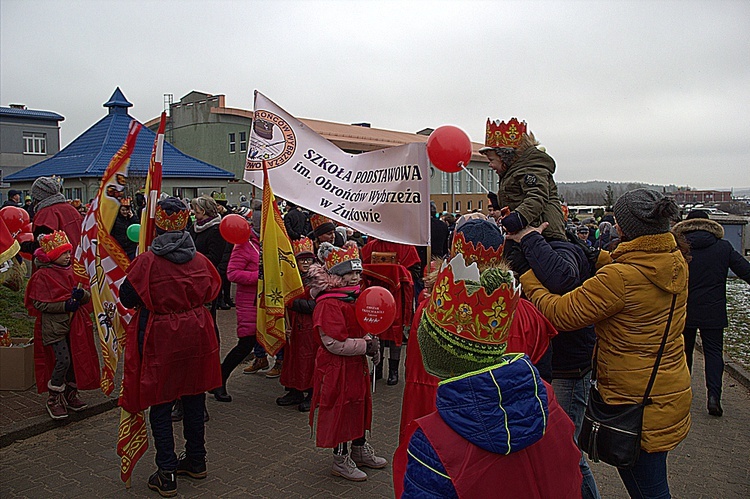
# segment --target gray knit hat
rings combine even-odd
[[[671,198],[667,198],[657,191],[646,189],[637,189],[624,193],[614,205],[614,213],[617,224],[628,239],[632,240],[640,236],[667,233],[670,229],[670,220],[679,220],[679,209]]]
[[[36,201],[41,201],[61,192],[61,185],[59,181],[51,177],[38,177],[33,183],[31,189],[31,196]]]

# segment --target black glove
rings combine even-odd
[[[514,211],[509,214],[501,219],[501,223],[506,230],[510,233],[514,233],[519,231],[523,229],[527,224],[527,222],[521,214],[516,211]]]
[[[367,343],[366,355],[371,357],[380,351],[379,339],[374,336],[370,336],[365,338]]]
[[[509,247],[504,256],[506,261],[514,272],[516,272],[519,276],[530,270],[530,266],[525,256],[522,248],[520,244],[514,244]]]
[[[79,301],[75,300],[71,298],[72,299],[68,299],[65,303],[65,311],[68,312],[76,312],[80,306],[80,305]]]
[[[73,288],[71,295],[71,299],[78,301],[80,301],[84,298],[85,292],[83,288]]]

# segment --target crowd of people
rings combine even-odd
[[[698,213],[681,222],[675,202],[655,191],[640,188],[624,194],[600,220],[567,223],[554,180],[555,163],[522,121],[488,122],[485,147],[480,150],[500,178],[500,192],[488,195],[488,213],[441,214],[430,204],[430,249],[376,239],[286,201],[284,221],[305,292],[287,304],[287,344],[271,359],[258,340],[256,297],[262,258],[260,200],[245,200],[231,207],[221,193],[184,200],[163,196],[156,208],[156,236],[149,251],[139,254],[126,229],[139,221],[138,203],[123,199],[111,232],[131,261],[119,294],[122,304],[137,311],[127,330],[122,405],[129,413],[148,409],[158,468],[147,485],[166,498],[177,494],[177,477],[206,478],[206,392],[220,402],[231,403],[231,374],[247,360],[243,373],[278,377],[284,390],[275,403],[308,412],[316,446],[333,450],[331,474],[356,482],[368,479],[363,468],[383,469],[391,460],[378,454],[366,434],[373,424],[371,383],[387,375],[386,386],[405,382],[398,450],[392,460],[394,488],[398,497],[600,497],[596,481],[583,452],[576,446],[593,381],[598,394],[609,404],[638,403],[653,367],[656,376],[643,417],[640,451],[634,466],[617,469],[630,497],[669,497],[667,455],[688,435],[690,424],[692,351],[699,330],[706,354],[709,414],[721,417],[722,337],[726,322],[725,284],[728,268],[750,283],[750,264],[724,241],[721,226]],[[36,316],[43,375],[37,377],[39,391],[49,391],[46,409],[55,420],[86,407],[78,391],[98,387],[88,291],[73,282],[70,259],[81,238],[81,214],[63,197],[57,180],[44,177],[35,180],[30,193],[34,237],[23,250],[33,253],[35,270],[26,289],[26,307]],[[392,292],[398,309],[393,325],[378,337],[365,332],[356,319],[355,303],[362,289],[382,285]],[[235,309],[237,344],[220,360],[217,311]],[[228,214],[242,215],[251,229],[248,241],[233,246],[221,236],[220,222]],[[183,421],[186,451],[176,456],[172,422]],[[405,376],[399,376],[403,347],[406,343]],[[20,204],[20,193],[13,190],[10,200]]]

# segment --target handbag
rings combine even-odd
[[[677,295],[673,295],[668,320],[653,369],[641,403],[623,404],[606,404],[593,381],[597,378],[593,377],[587,405],[578,438],[578,447],[587,454],[593,462],[601,461],[619,468],[631,468],[637,461],[640,450],[644,408],[653,402],[649,398],[664,350],[673,315]],[[596,371],[596,354],[594,360],[594,374]]]

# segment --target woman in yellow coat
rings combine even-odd
[[[642,400],[667,323],[672,297],[676,295],[674,314],[650,398],[654,401],[645,407],[640,455],[634,468],[618,470],[631,497],[669,497],[666,462],[667,454],[686,437],[691,424],[690,411],[692,393],[681,333],[685,322],[686,310],[688,266],[670,231],[670,221],[679,217],[679,211],[673,201],[652,190],[638,189],[622,195],[614,206],[616,228],[623,242],[610,254],[601,254],[600,261],[608,262],[578,288],[562,296],[550,293],[536,278],[532,271],[525,272],[521,278],[524,291],[529,298],[560,331],[571,331],[594,323],[597,337],[597,366],[598,390],[607,404],[637,403]],[[509,237],[519,241],[532,230],[542,231],[543,227],[528,228]]]

